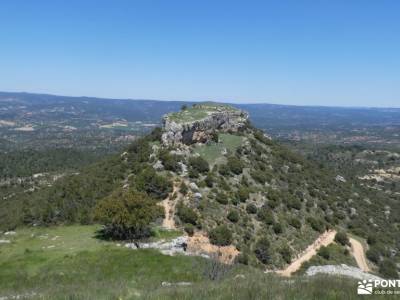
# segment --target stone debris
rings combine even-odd
[[[34,292],[32,292],[30,293],[21,294],[17,295],[1,296],[0,295],[0,300],[8,300],[23,299],[32,298],[38,295]]]
[[[306,272],[307,277],[308,276],[314,276],[318,274],[326,274],[331,275],[346,276],[354,278],[361,280],[366,280],[370,279],[375,280],[379,280],[383,279],[379,277],[362,271],[362,270],[356,267],[353,267],[343,264],[339,265],[333,265],[315,266],[309,267]]]
[[[161,286],[165,287],[178,286],[189,286],[193,284],[190,282],[178,282],[174,283],[168,282],[163,282],[162,281]]]
[[[164,167],[161,161],[159,159],[153,166],[153,167],[156,171],[160,171],[164,170]]]
[[[199,189],[197,185],[195,184],[197,183],[191,182],[189,185],[190,189],[194,191],[198,191]]]
[[[8,231],[3,234],[7,236],[12,235],[16,235],[16,232],[14,231]]]
[[[9,240],[5,240],[1,239],[0,242],[0,244],[7,244],[12,242]]]
[[[336,181],[339,182],[346,183],[346,179],[342,176],[341,175],[337,175],[335,178]]]
[[[188,238],[185,236],[181,236],[174,239],[168,241],[162,240],[156,242],[144,243],[141,242],[137,243],[127,243],[126,242],[125,247],[133,249],[155,249],[160,250],[161,253],[166,255],[185,254],[189,254],[185,252],[187,251],[186,250]]]

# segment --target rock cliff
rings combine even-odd
[[[212,139],[213,135],[216,131],[223,132],[235,132],[246,125],[248,120],[248,113],[244,111],[225,105],[209,104],[204,104],[202,105],[196,105],[191,108],[183,110],[181,112],[164,116],[163,121],[163,128],[162,141],[164,145],[188,144],[187,145],[199,142],[204,143]]]

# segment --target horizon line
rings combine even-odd
[[[89,96],[63,95],[44,92],[38,92],[16,91],[0,91],[0,93],[15,94],[23,94],[40,95],[58,97],[81,98],[87,98],[103,100],[109,100],[132,101],[142,101],[165,102],[171,102],[194,103],[211,102],[228,104],[235,105],[270,105],[277,106],[300,107],[309,107],[332,108],[357,109],[400,109],[400,106],[396,107],[382,106],[337,106],[333,105],[311,104],[283,104],[267,102],[243,102],[232,100],[220,100],[216,101],[210,100],[182,100],[160,99],[133,98],[115,98],[111,97]]]

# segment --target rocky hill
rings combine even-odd
[[[268,137],[249,123],[247,113],[230,107],[213,104],[206,104],[190,107],[164,117],[164,127],[135,142],[123,153],[93,165],[78,174],[67,176],[49,188],[27,194],[25,198],[9,206],[13,214],[13,219],[25,224],[96,223],[93,212],[98,203],[111,198],[110,206],[126,192],[135,191],[146,194],[164,208],[164,216],[154,223],[172,229],[183,229],[190,238],[187,246],[193,251],[219,253],[227,260],[272,269],[282,268],[305,249],[322,233],[329,229],[346,230],[371,241],[376,264],[397,254],[398,246],[398,215],[385,213],[384,208],[389,205],[393,211],[398,211],[398,202],[376,197],[373,191],[367,191],[351,182],[337,181],[337,174],[294,153]],[[320,258],[330,264],[329,257],[342,257],[347,262],[349,254],[345,246],[334,246],[334,254]],[[10,227],[4,220],[0,225]]]
[[[181,112],[167,114],[163,119],[163,130],[162,141],[164,145],[189,144],[198,143],[196,142],[204,143],[210,141],[214,137],[216,132],[236,132],[245,126],[248,122],[248,113],[230,106],[210,103],[206,104],[196,104],[189,108],[184,108]]]

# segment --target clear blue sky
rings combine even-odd
[[[371,0],[257,1],[207,1],[175,0],[112,1],[2,0],[0,4],[0,91],[44,92],[64,95],[176,100],[204,100],[319,105],[362,106],[400,106],[400,1]]]

